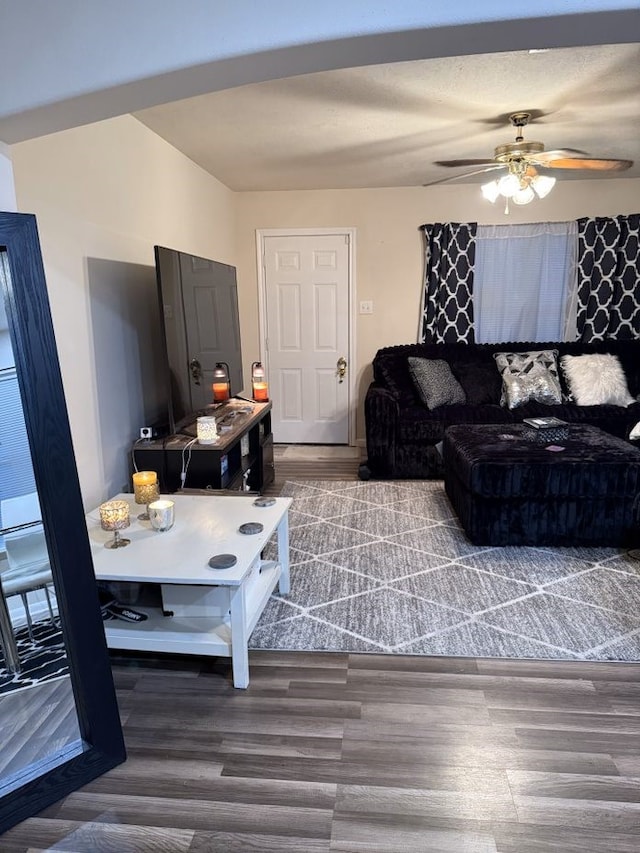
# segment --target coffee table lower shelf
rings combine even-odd
[[[276,562],[263,562],[256,577],[251,583],[234,588],[228,588],[231,596],[231,612],[221,618],[181,615],[165,616],[161,608],[136,607],[137,611],[145,613],[148,618],[144,622],[132,623],[116,620],[104,624],[108,649],[115,649],[226,657],[232,657],[234,686],[245,688],[248,684],[248,640],[281,576],[281,564]],[[238,619],[234,610],[234,601],[238,610]]]

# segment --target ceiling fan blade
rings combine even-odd
[[[590,157],[589,153],[578,149],[571,149],[565,148],[539,152],[530,156],[530,159],[541,162],[558,159],[563,159],[575,157]]]
[[[422,186],[431,186],[463,179],[473,176],[498,170],[506,170],[507,168],[506,164],[496,164],[495,161],[488,161],[491,165],[481,169],[450,176],[423,184]]]
[[[453,168],[465,166],[471,166],[494,165],[496,160],[492,159],[488,159],[464,159],[441,161],[435,161],[435,165]]]
[[[585,170],[610,171],[622,171],[627,169],[633,165],[633,161],[627,160],[592,158],[584,157],[586,158],[560,158],[539,164],[545,168],[552,169]]]

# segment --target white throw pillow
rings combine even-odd
[[[560,362],[575,403],[579,405],[616,405],[625,407],[635,402],[629,391],[624,373],[617,356],[612,354],[587,354],[589,355],[572,356],[566,355],[561,357]]]

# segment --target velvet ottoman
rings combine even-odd
[[[640,543],[638,508],[640,501],[640,450],[623,440],[590,426],[570,425],[567,439],[555,444],[563,450],[547,450],[547,444],[530,440],[523,425],[483,425],[453,425],[446,430],[443,445],[445,490],[470,540],[479,545],[636,546]]]

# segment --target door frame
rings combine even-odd
[[[355,320],[356,266],[356,227],[344,227],[326,228],[294,228],[256,229],[256,242],[258,282],[258,314],[260,359],[268,373],[269,361],[267,326],[267,300],[265,259],[265,238],[272,237],[339,236],[343,236],[347,239],[348,257],[348,349],[347,356],[349,367],[347,374],[348,402],[347,410],[348,424],[348,446],[356,446],[356,408],[357,404],[356,387],[356,372],[353,368],[355,361],[356,344],[355,340],[356,328]]]

